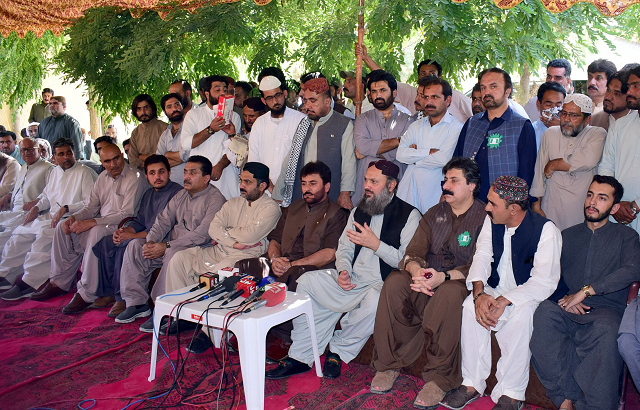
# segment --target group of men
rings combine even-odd
[[[371,59],[363,46],[355,49],[372,71],[364,79],[343,71],[345,97],[354,97],[357,86],[367,90],[362,113],[355,121],[319,71],[301,77],[300,110],[292,109],[283,72],[274,66],[261,71],[257,85],[260,97],[251,97],[251,85],[215,74],[199,82],[200,105],[193,104],[191,85],[182,79],[172,83],[159,104],[169,123],[158,120],[158,107],[148,94],[140,94],[132,101],[132,115],[140,122],[128,141],[128,163],[110,135],[94,141],[101,165],[100,174],[78,161],[80,144],[64,126],[64,97],[53,97],[48,126],[62,134],[52,141],[55,166],[38,155],[34,138],[24,138],[17,149],[24,164],[21,168],[10,155],[0,154],[0,177],[8,182],[0,200],[3,249],[0,264],[2,300],[46,300],[68,293],[81,266],[82,276],[64,313],[75,314],[90,308],[106,308],[119,324],[151,316],[149,299],[197,283],[199,275],[266,255],[269,271],[292,290],[311,296],[320,351],[328,348],[323,370],[325,377],[340,377],[342,363],[353,360],[371,336],[374,342],[372,393],[383,394],[392,390],[401,370],[425,354],[424,386],[413,404],[418,408],[460,408],[484,394],[491,367],[491,331],[502,348],[491,397],[497,410],[522,408],[531,362],[549,397],[559,409],[615,409],[623,356],[636,382],[640,382],[637,302],[625,310],[629,285],[640,278],[640,246],[636,216],[640,194],[636,179],[640,94],[640,69],[636,64],[619,71],[604,59],[589,65],[589,95],[571,93],[570,64],[561,58],[548,63],[547,80],[524,109],[510,98],[513,86],[508,73],[496,67],[481,71],[471,99],[452,89],[437,62],[425,59],[418,67],[418,88],[398,82]],[[266,374],[270,378],[282,378],[309,371],[314,359],[307,320],[298,318],[285,330],[291,342],[287,358]],[[237,97],[229,123],[217,115],[218,98],[232,91]],[[212,345],[205,328],[200,330],[187,349],[200,354]],[[148,318],[139,330],[152,333],[154,323]],[[151,290],[152,271],[161,270]]]

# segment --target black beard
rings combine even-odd
[[[591,217],[587,216],[586,210],[589,208],[585,206],[584,211],[584,216],[586,221],[591,222],[597,223],[602,221],[608,218],[610,215],[612,208],[612,207],[603,213],[595,217]]]
[[[376,195],[369,199],[364,192],[363,195],[357,206],[360,210],[369,215],[373,216],[382,214],[393,198],[393,194],[391,193],[385,188],[380,194]]]

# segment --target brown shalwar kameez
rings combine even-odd
[[[432,380],[444,391],[452,390],[461,384],[460,330],[462,317],[462,303],[468,294],[464,280],[446,281],[439,286],[432,297],[420,292],[416,292],[410,289],[411,275],[407,270],[393,271],[384,283],[378,305],[373,336],[375,343],[372,365],[377,371],[398,370],[415,362],[425,352],[427,359],[422,378],[427,382]],[[429,209],[422,219],[399,266],[402,270],[412,260],[424,268],[432,268],[438,271],[458,270],[466,276],[473,254],[474,247],[485,217],[484,203],[476,199],[470,209],[460,216],[455,216],[448,203],[442,202]]]

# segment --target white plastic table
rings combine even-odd
[[[231,322],[227,328],[237,336],[241,370],[243,378],[246,406],[248,410],[264,409],[266,338],[267,332],[274,326],[292,319],[302,314],[306,315],[312,343],[317,377],[322,377],[321,369],[311,301],[310,296],[287,291],[285,301],[273,307],[262,307],[254,311],[236,316]],[[169,296],[155,300],[154,325],[155,329],[159,329],[162,316],[169,316],[174,305],[204,291],[198,291],[179,296]],[[207,317],[200,318],[212,299],[184,305],[180,311],[180,319],[203,324],[207,323]],[[214,344],[219,347],[223,318],[230,310],[215,309],[207,312],[209,326],[214,328]],[[155,380],[158,343],[157,339],[154,335],[153,340],[149,381]],[[175,290],[172,294],[187,292],[191,287]],[[236,305],[245,299],[239,298],[228,304]],[[211,307],[219,307],[222,302],[215,302]]]

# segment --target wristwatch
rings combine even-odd
[[[589,288],[592,286],[590,285],[585,285],[585,286],[581,288],[587,298],[593,296],[589,291]]]
[[[210,135],[211,135],[215,133],[215,131],[209,126],[208,125],[206,129],[207,131]]]
[[[171,248],[170,242],[166,242],[165,245],[166,243],[166,248],[169,249],[167,248]]]
[[[451,279],[451,276],[448,271],[445,271],[444,274],[445,275],[445,279],[443,280],[448,281]]]

